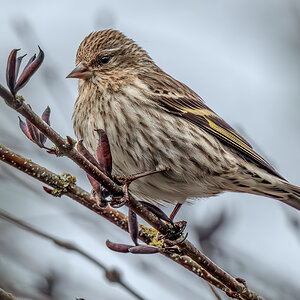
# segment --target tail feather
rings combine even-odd
[[[243,192],[259,195],[265,196],[271,198],[276,199],[293,207],[300,210],[300,187],[291,184],[287,181],[276,176],[272,175],[260,170],[256,170],[250,169],[250,172],[246,172],[240,175],[238,180],[236,177],[230,180],[231,185],[227,185],[227,190]]]
[[[290,184],[287,185],[291,188],[291,193],[289,195],[287,200],[285,201],[284,202],[289,205],[299,210],[300,210],[300,187],[294,186]]]
[[[293,207],[299,210],[300,210],[300,187],[295,186],[283,180],[279,180],[275,185],[271,186],[266,185],[262,185],[260,189],[259,190],[260,194],[272,198],[276,199]]]

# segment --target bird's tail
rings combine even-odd
[[[234,182],[234,188],[228,190],[231,190],[265,196],[271,198],[276,199],[293,207],[300,210],[300,187],[291,184],[287,181],[276,176],[271,175],[264,172],[256,172],[255,177],[253,175],[249,176],[249,174],[244,174],[240,178],[240,180]]]
[[[257,194],[263,195],[268,197],[276,199],[293,207],[299,210],[300,210],[300,187],[295,186],[283,180],[278,180],[276,183],[271,185],[263,184],[257,187],[254,193]]]
[[[288,193],[288,197],[283,199],[278,199],[293,207],[299,210],[300,210],[300,187],[295,186],[288,183],[286,183],[285,186],[286,186],[286,190]]]

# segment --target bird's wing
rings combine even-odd
[[[273,175],[277,176],[280,178],[284,179],[270,164],[254,151],[251,145],[238,133],[228,124],[208,107],[200,97],[188,87],[164,73],[164,76],[161,76],[160,80],[152,80],[149,77],[150,83],[149,87],[152,92],[152,99],[161,105],[165,110],[194,124],[219,139],[224,144],[228,146],[236,152],[240,156],[264,169]]]

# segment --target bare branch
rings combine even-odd
[[[120,273],[115,269],[108,269],[104,264],[94,257],[90,255],[72,243],[64,241],[42,231],[33,227],[33,226],[12,216],[8,213],[0,209],[0,218],[4,219],[13,224],[27,231],[44,238],[53,242],[58,246],[68,250],[73,251],[77,253],[86,258],[104,271],[106,275],[106,277],[110,282],[114,282],[119,284],[122,286],[129,292],[137,299],[143,300],[144,298],[138,294],[135,290],[126,284],[121,277]],[[8,298],[11,299],[13,298]]]
[[[0,143],[0,160],[14,167],[32,177],[54,188],[52,195],[57,196],[65,195],[71,198],[110,221],[122,229],[127,230],[127,218],[125,215],[110,207],[101,208],[96,205],[92,195],[74,184],[74,177],[69,174],[58,175],[22,156],[14,152]]]
[[[10,165],[44,183],[54,188],[55,193],[59,195],[63,194],[71,198],[90,209],[96,213],[102,216],[122,229],[128,232],[128,222],[127,217],[123,214],[110,207],[103,208],[96,206],[92,195],[81,189],[70,180],[71,175],[67,176],[60,176],[37,164],[23,157],[4,146],[0,144],[0,160]],[[180,251],[186,255],[164,252],[163,255],[171,259],[223,291],[239,299],[254,299],[263,300],[263,298],[257,295],[242,285],[241,289],[244,295],[242,297],[237,290],[232,290],[229,286],[241,285],[236,280],[214,264],[191,244],[187,249],[185,246],[186,241],[178,246]],[[139,230],[139,239],[147,243],[153,242],[153,236],[157,236],[152,230],[140,225]],[[146,214],[145,219],[149,219],[149,212],[138,202],[134,198],[133,206],[139,214]],[[208,265],[211,273],[205,270],[201,265],[196,262],[198,261],[204,261],[206,266]],[[220,280],[216,279],[221,274],[227,274],[225,280],[221,275]],[[196,261],[191,258],[192,256],[196,257]],[[151,213],[155,218],[157,217]]]
[[[90,162],[73,148],[73,145],[70,145],[67,140],[62,137],[55,131],[45,122],[26,105],[23,100],[18,99],[18,97],[14,98],[7,89],[0,85],[0,95],[5,101],[7,105],[14,109],[23,116],[27,119],[34,125],[46,136],[55,144],[58,150],[60,155],[66,156],[75,162],[78,166],[84,170],[98,181],[102,183],[105,188],[110,191],[113,195],[118,196],[123,194],[122,188],[112,181],[109,177],[104,174]]]

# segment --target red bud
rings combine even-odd
[[[6,73],[6,77],[7,85],[9,88],[12,94],[15,95],[15,86],[16,78],[17,60],[16,62],[17,52],[21,49],[15,49],[13,50],[12,50],[8,58]]]
[[[154,214],[160,219],[170,223],[174,223],[172,221],[161,209],[154,205],[150,203],[144,201],[140,201],[143,205],[144,206],[150,211]]]
[[[137,217],[136,213],[129,208],[128,211],[128,230],[130,234],[131,238],[136,246],[137,244],[138,246],[138,226]]]
[[[109,142],[106,134],[102,129],[98,129],[97,131],[99,136],[97,151],[97,156],[100,166],[101,171],[103,171],[107,176],[111,177],[112,167],[112,159]]]
[[[39,46],[39,53],[37,57],[34,55],[29,61],[25,67],[19,78],[16,83],[14,91],[15,93],[23,87],[25,86],[25,85],[37,70],[39,68],[43,61],[44,57],[44,53],[41,49]]]
[[[110,250],[123,253],[128,253],[130,248],[132,247],[131,245],[119,244],[111,242],[108,239],[106,242],[106,245]]]
[[[51,189],[45,186],[43,186],[44,191],[49,194],[53,196],[53,195],[52,191],[53,193],[53,189]]]
[[[140,245],[140,246],[131,247],[129,250],[130,253],[135,254],[153,254],[158,253],[162,250],[161,249],[156,247],[144,245]]]
[[[99,169],[99,165],[95,158],[91,155],[91,153],[87,150],[83,144],[83,140],[82,140],[77,143],[77,151],[81,154],[94,165],[98,167]]]

